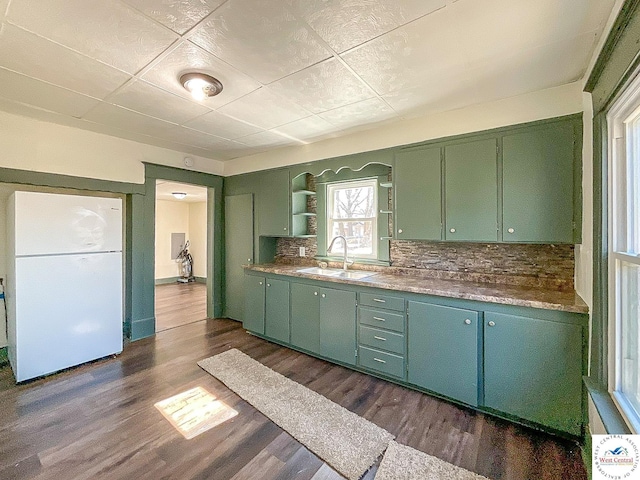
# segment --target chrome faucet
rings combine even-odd
[[[348,249],[346,237],[342,235],[337,235],[339,236],[334,237],[331,242],[328,248],[327,247],[327,252],[330,252],[336,240],[341,239],[343,239],[342,240],[344,244],[344,249],[343,270],[347,271],[348,265],[353,264],[353,261],[349,261],[348,258]]]

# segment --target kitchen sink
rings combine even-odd
[[[375,272],[352,270],[347,270],[315,267],[306,268],[297,270],[297,272],[331,277],[337,278],[360,279],[368,277],[375,275]]]

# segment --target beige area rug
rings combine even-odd
[[[391,441],[375,476],[375,480],[489,480],[485,477],[474,473],[407,446]]]
[[[232,349],[223,353],[200,361],[198,365],[221,381],[237,394],[256,408],[293,437],[349,480],[357,480],[371,467],[393,439],[393,435],[365,419],[355,414],[317,393],[287,378],[263,365],[236,349]]]

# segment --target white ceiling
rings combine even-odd
[[[37,118],[51,120],[218,160],[229,160],[283,146],[305,144],[394,121],[455,109],[573,82],[583,77],[616,0],[123,0],[0,0],[0,107]],[[180,75],[189,71],[203,71],[219,79],[225,87],[220,95],[197,103],[177,82]]]
[[[207,201],[207,188],[200,186],[160,180],[156,180],[156,200],[162,200],[173,201],[186,203],[205,202]],[[171,193],[176,192],[187,193],[186,197],[180,200],[175,198]]]

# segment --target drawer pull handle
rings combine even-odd
[[[373,298],[373,301],[381,303],[386,303],[386,300],[383,299]]]
[[[385,319],[380,317],[375,317],[374,315],[373,319],[379,321],[385,322],[386,321]]]
[[[387,362],[381,359],[379,359],[375,357],[374,356],[374,361],[378,361],[377,362],[385,364]]]
[[[382,341],[386,341],[386,338],[378,336],[374,336],[374,339]]]
[[[470,319],[465,319],[464,323],[467,325],[470,325],[472,323]]]

